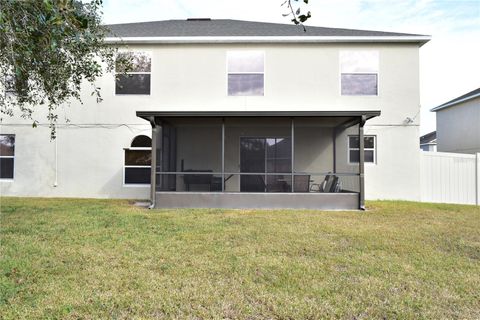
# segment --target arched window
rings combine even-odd
[[[151,178],[151,140],[148,136],[140,135],[133,138],[130,148],[125,148],[124,167],[124,184],[129,185],[146,185],[150,184]]]
[[[147,137],[149,136],[142,135],[138,135],[133,139],[131,144],[131,148],[151,148],[151,138]]]

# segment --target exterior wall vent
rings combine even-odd
[[[187,21],[211,21],[211,18],[187,18]]]

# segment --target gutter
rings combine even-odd
[[[434,108],[430,109],[430,112],[435,112],[445,108],[450,107],[463,102],[479,97],[480,97],[480,93],[467,97],[456,101],[455,101],[444,104]]]
[[[190,44],[213,43],[383,43],[387,42],[396,43],[420,43],[421,46],[431,40],[431,36],[425,36],[420,36],[210,36],[189,36],[181,37],[177,36],[165,37],[106,37],[104,42],[115,44],[129,43],[130,44]]]
[[[254,117],[286,117],[288,118],[295,117],[360,117],[364,115],[369,119],[380,115],[382,111],[376,110],[370,110],[360,111],[362,110],[346,111],[342,110],[340,111],[136,111],[136,116],[144,119],[152,123],[152,118],[157,117],[165,118],[174,117],[239,117],[243,118]]]

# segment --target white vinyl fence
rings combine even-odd
[[[460,204],[473,204],[480,205],[480,153],[472,155],[466,154],[438,152],[427,152],[421,151],[421,155],[420,160],[421,164],[420,168],[421,176],[421,200],[425,202],[455,203]]]

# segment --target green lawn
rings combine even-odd
[[[173,318],[208,319],[214,318],[283,319],[311,319],[330,318],[353,319],[480,319],[480,208],[475,206],[441,205],[400,202],[369,202],[367,212],[200,210],[149,210],[133,207],[129,201],[96,200],[1,198],[0,299],[0,317],[6,319],[38,318],[87,319]]]

